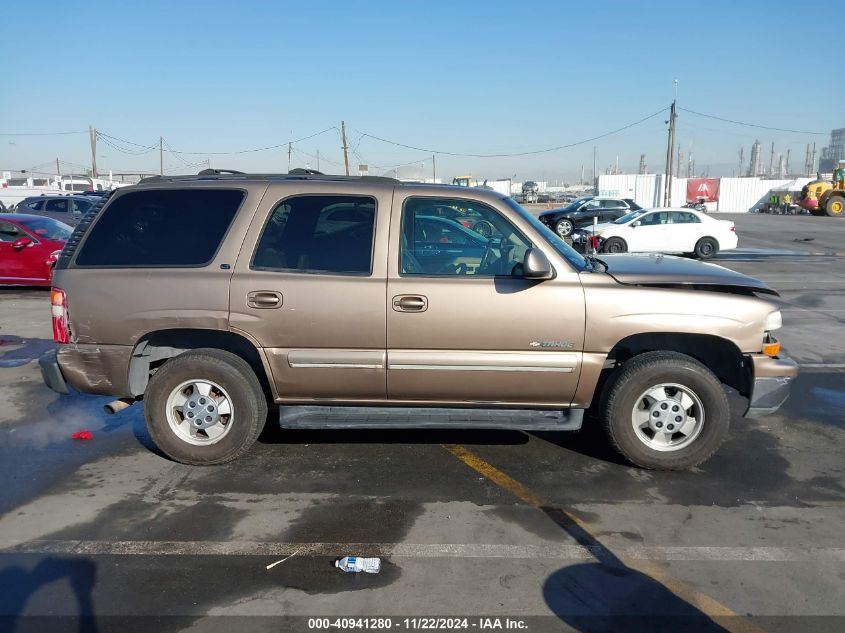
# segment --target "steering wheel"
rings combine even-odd
[[[480,261],[478,268],[478,271],[483,274],[487,274],[487,269],[490,263],[490,258],[492,251],[492,247],[491,240],[488,240],[485,246],[485,249]]]

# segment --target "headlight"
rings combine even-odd
[[[773,331],[782,328],[782,315],[779,310],[770,313],[766,318],[764,324],[764,331]]]

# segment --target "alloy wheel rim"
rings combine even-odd
[[[564,237],[572,232],[572,225],[570,221],[566,220],[563,220],[557,223],[557,232],[560,236]]]
[[[230,396],[221,386],[207,379],[191,379],[183,382],[172,390],[166,402],[166,417],[170,428],[179,439],[192,445],[201,446],[214,444],[222,440],[229,432],[233,423],[234,409]]]
[[[700,434],[703,428],[705,417],[704,407],[700,399],[692,389],[676,383],[660,383],[644,391],[637,400],[632,410],[631,421],[636,436],[646,447],[662,452],[670,452],[680,450],[692,444]]]

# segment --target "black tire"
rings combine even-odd
[[[834,217],[845,217],[845,197],[838,195],[831,195],[825,203],[825,212],[827,216]]]
[[[719,244],[714,238],[708,237],[703,237],[695,245],[694,255],[700,259],[710,259],[718,253],[719,249]]]
[[[560,218],[555,224],[554,230],[558,236],[562,237],[566,237],[570,236],[574,229],[574,224],[570,219],[566,218]]]
[[[268,404],[260,383],[253,370],[245,360],[227,351],[203,348],[186,352],[168,361],[152,375],[144,397],[144,413],[149,434],[158,448],[172,460],[191,465],[210,465],[226,463],[239,457],[251,447],[259,435],[267,419]],[[226,391],[230,399],[233,412],[229,422],[232,426],[217,443],[198,446],[180,438],[170,426],[167,416],[167,401],[174,389],[182,383],[191,380],[206,380],[214,382]]]
[[[625,253],[627,252],[627,244],[622,238],[616,237],[611,237],[605,241],[602,247],[602,252],[614,254]]]
[[[608,382],[602,393],[599,415],[609,440],[616,450],[633,464],[643,468],[659,470],[681,470],[691,468],[709,459],[718,449],[727,435],[730,421],[730,412],[727,397],[718,379],[707,367],[691,357],[675,352],[660,351],[643,353],[626,362]],[[632,420],[632,415],[641,395],[651,387],[667,383],[679,385],[694,392],[700,401],[703,412],[700,430],[690,443],[675,450],[663,451],[651,448],[637,435]]]

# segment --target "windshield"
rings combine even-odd
[[[21,225],[29,232],[34,235],[45,240],[56,241],[67,241],[72,232],[72,228],[64,223],[48,218],[18,220]]]
[[[562,239],[510,197],[503,197],[505,203],[527,221],[540,233],[555,250],[559,254],[563,257],[574,267],[580,271],[586,270],[588,267],[585,258],[578,253]]]
[[[645,212],[642,210],[638,210],[628,213],[614,221],[614,224],[625,224],[639,216]]]

